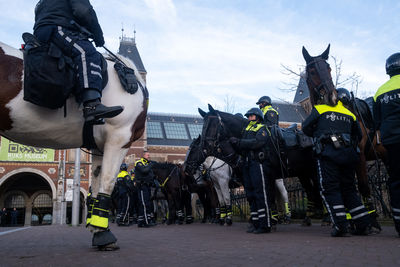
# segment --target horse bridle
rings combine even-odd
[[[326,83],[327,77],[326,78],[327,74],[324,70],[323,72],[322,68],[321,63],[325,63],[329,65],[325,60],[320,57],[317,57],[317,58],[308,63],[307,62],[306,69],[310,67],[313,63],[316,70],[320,76],[320,80],[321,82],[319,85],[315,84],[313,80],[311,78],[309,79],[308,79],[309,77],[308,73],[306,79],[309,80],[312,86],[313,86],[312,91],[313,89],[315,93],[317,93],[320,98],[322,97],[321,92],[320,94],[322,88],[325,88],[327,91],[328,93],[329,89]],[[323,76],[320,75],[323,74]]]
[[[236,152],[233,152],[225,156],[222,152],[222,148],[220,144],[220,140],[222,136],[221,132],[225,132],[226,134],[226,129],[219,113],[217,112],[216,116],[212,116],[217,118],[218,120],[218,125],[216,135],[216,137],[212,139],[211,140],[214,144],[210,153],[211,155],[215,157],[218,155],[218,158],[227,163],[231,161],[232,156],[234,156]],[[203,135],[201,136],[205,136],[205,140],[202,141],[202,146],[204,146],[204,141],[210,139],[206,137],[208,136]],[[210,122],[207,122],[207,128],[209,123]]]

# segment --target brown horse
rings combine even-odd
[[[101,249],[111,250],[119,247],[115,245],[116,239],[108,229],[108,216],[100,210],[109,210],[110,197],[119,168],[132,142],[140,138],[144,131],[147,112],[148,94],[147,89],[143,86],[135,94],[131,94],[124,90],[113,67],[114,62],[108,60],[108,83],[103,92],[102,102],[107,106],[124,105],[124,110],[120,115],[106,120],[104,125],[95,125],[93,131],[94,140],[98,148],[93,155],[91,185],[93,191],[92,198],[99,200],[94,202],[95,214],[87,221],[89,229],[94,233],[92,245],[96,246]],[[24,73],[22,52],[5,44],[0,42],[0,135],[19,143],[39,147],[57,149],[79,148],[83,144],[82,133],[84,122],[80,108],[73,96],[68,98],[65,105],[68,111],[67,117],[62,109],[49,109],[24,101],[23,82]],[[145,83],[131,60],[120,57],[128,66],[134,69],[140,86]]]
[[[359,99],[354,101],[352,106],[348,108],[356,115],[362,131],[362,138],[359,143],[358,146],[360,150],[360,160],[356,168],[356,172],[359,190],[363,198],[365,204],[370,211],[372,219],[377,217],[375,209],[371,200],[371,191],[368,182],[367,166],[366,162],[370,160],[385,159],[385,155],[386,153],[382,145],[377,142],[377,135],[374,129],[373,124],[372,116],[367,104]],[[304,59],[306,60],[306,80],[310,94],[310,100],[313,106],[319,104],[328,104],[332,105],[337,103],[337,91],[333,84],[331,73],[331,68],[327,62],[329,55],[330,44],[327,48],[320,56],[310,56],[307,50],[303,47],[302,51]],[[380,224],[374,219],[373,226],[380,230]]]

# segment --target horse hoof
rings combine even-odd
[[[99,251],[114,251],[120,249],[120,248],[116,243],[112,243],[107,245],[101,246],[99,246],[97,247]]]
[[[231,226],[233,222],[232,221],[231,219],[227,219],[226,221],[226,225]]]
[[[92,242],[92,246],[103,247],[105,247],[116,242],[117,240],[116,238],[108,228],[107,230],[99,232],[94,233],[93,235]]]
[[[302,226],[311,226],[312,225],[311,218],[309,217],[305,217],[302,223]]]

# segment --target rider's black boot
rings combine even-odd
[[[97,99],[93,101],[84,102],[83,115],[86,123],[95,124],[104,124],[104,118],[111,118],[116,116],[122,112],[124,107],[120,106],[113,106],[109,107],[105,106],[101,103],[99,99]]]

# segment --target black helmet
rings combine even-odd
[[[120,167],[120,171],[127,171],[128,167],[126,163],[122,163]]]
[[[396,54],[392,54],[386,61],[386,72],[389,76],[393,76],[395,74],[400,74],[400,53],[394,53]]]
[[[258,105],[264,102],[268,105],[271,105],[271,98],[267,96],[262,96],[257,102],[256,104]]]
[[[251,108],[251,109],[247,111],[245,115],[247,118],[251,115],[256,115],[258,117],[260,121],[263,121],[264,117],[264,115],[262,111],[258,108]]]
[[[343,88],[338,88],[336,89],[337,93],[337,96],[338,98],[344,105],[349,106],[352,99],[350,92],[347,89]]]

